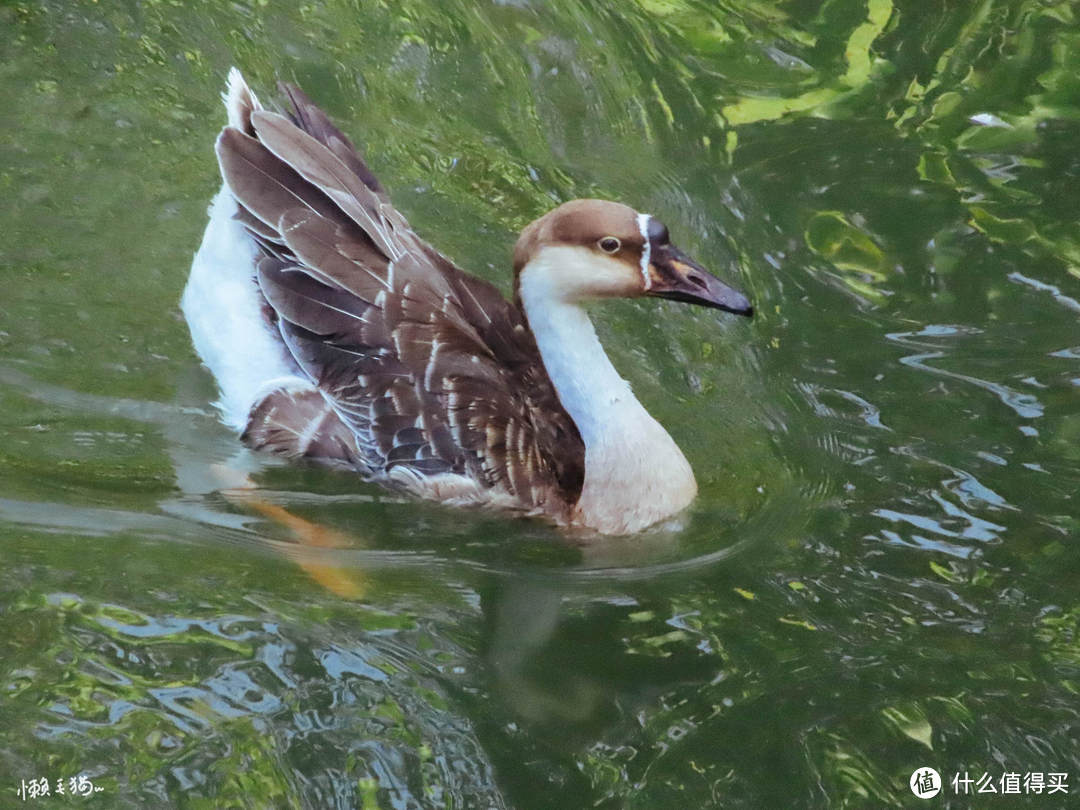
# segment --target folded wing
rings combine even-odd
[[[494,496],[510,496],[520,508],[565,514],[581,493],[585,451],[578,432],[558,400],[522,314],[490,284],[466,274],[416,236],[348,140],[297,87],[283,87],[291,108],[286,115],[265,111],[252,99],[235,105],[216,148],[224,180],[240,205],[239,217],[261,250],[255,270],[259,287],[284,343],[315,389],[274,391],[253,407],[245,437],[253,446],[349,464],[374,478],[416,482],[411,488],[428,495],[440,490],[424,483],[463,476]]]

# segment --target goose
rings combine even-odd
[[[415,234],[347,137],[297,86],[281,84],[284,112],[266,110],[234,67],[223,95],[228,119],[215,144],[223,184],[210,206],[208,223],[180,303],[197,353],[218,382],[220,417],[251,448],[346,468],[395,490],[453,505],[478,505],[543,517],[557,525],[616,536],[637,533],[686,509],[698,487],[689,463],[667,431],[647,412],[609,360],[582,305],[590,299],[659,297],[752,316],[748,298],[703,269],[670,241],[668,230],[658,219],[617,202],[587,198],[566,202],[525,227],[513,250],[514,296],[510,302],[492,284],[466,273]]]

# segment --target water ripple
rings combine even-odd
[[[935,345],[933,351],[919,353],[899,358],[903,365],[939,376],[957,380],[970,384],[991,392],[1021,417],[1031,419],[1042,417],[1044,413],[1044,407],[1038,398],[1031,394],[1023,393],[1003,384],[929,365],[926,361],[939,359],[947,355]],[[930,344],[914,339],[926,337],[948,337],[964,335],[977,334],[979,330],[948,325],[930,325],[917,332],[899,332],[886,334],[887,339],[906,345],[925,347]]]
[[[1017,272],[1012,272],[1007,276],[1009,280],[1026,285],[1038,291],[1050,293],[1054,300],[1069,309],[1080,314],[1080,301],[1063,294],[1058,286],[1025,276],[1024,274]]]

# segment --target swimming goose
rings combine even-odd
[[[197,352],[219,382],[222,418],[252,448],[344,466],[391,487],[447,503],[501,507],[608,534],[632,534],[689,506],[698,491],[693,472],[674,440],[647,412],[611,364],[581,303],[592,298],[656,296],[751,315],[748,299],[710,274],[672,244],[662,222],[619,203],[591,199],[566,202],[524,228],[514,250],[514,302],[507,301],[493,285],[465,273],[415,234],[349,141],[296,86],[281,85],[290,107],[285,115],[265,110],[234,67],[224,96],[229,120],[215,144],[224,184],[210,207],[208,224],[181,302]]]

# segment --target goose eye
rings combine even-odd
[[[620,240],[612,236],[608,236],[599,240],[598,245],[602,251],[611,254],[617,253],[621,246]]]

